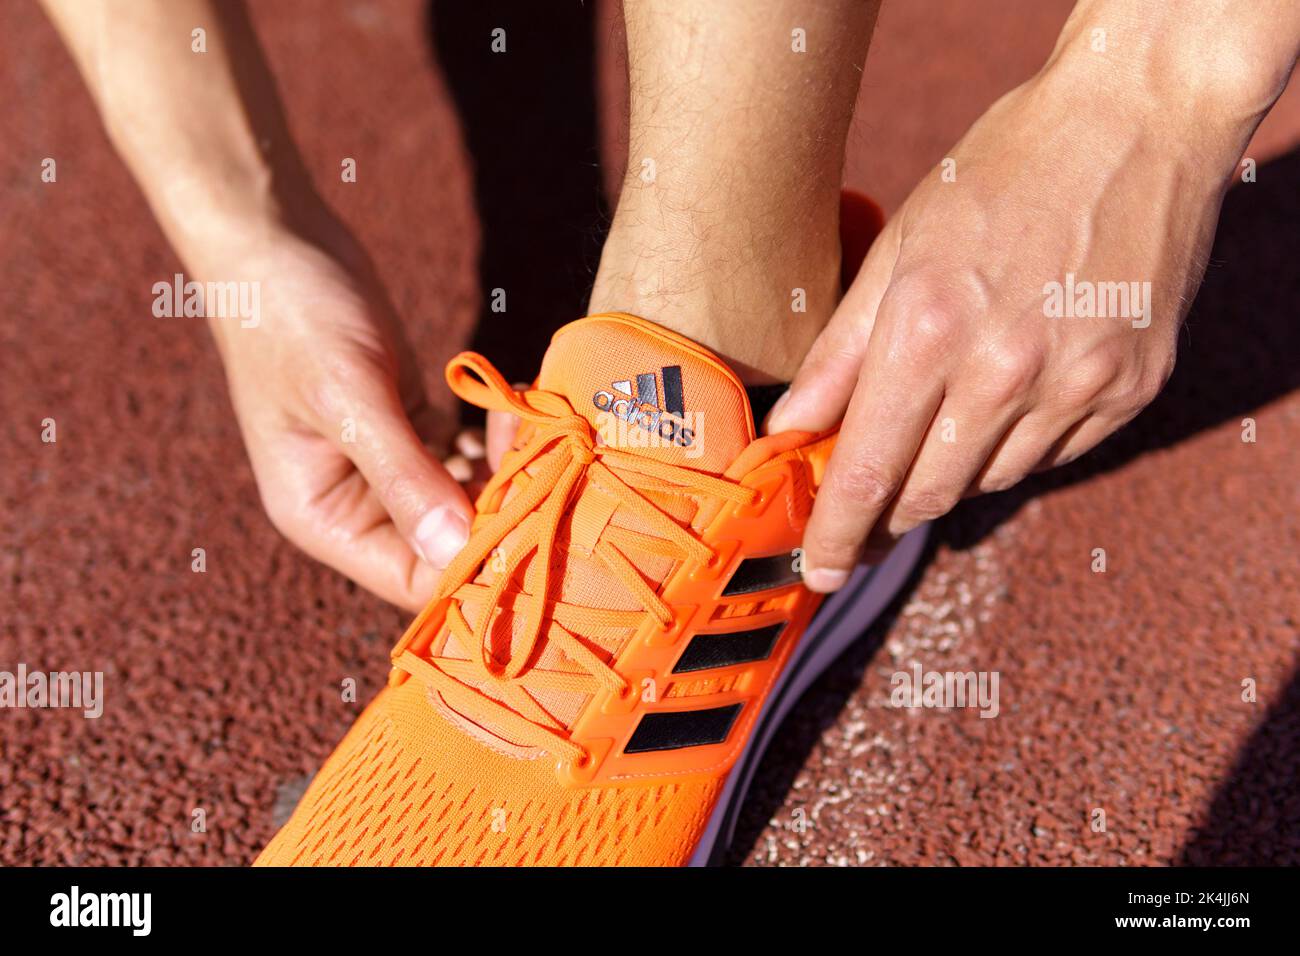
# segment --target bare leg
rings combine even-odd
[[[750,382],[789,381],[839,300],[838,204],[846,139],[878,2],[835,0],[812,4],[795,0],[701,0],[689,6],[667,0],[626,0],[630,97],[629,162],[616,213],[595,282],[589,311],[632,311],[693,338],[728,358]]]

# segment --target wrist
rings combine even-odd
[[[1224,91],[1210,87],[1168,86],[1172,93],[1159,92],[1167,81],[1156,80],[1153,72],[1139,66],[1119,72],[1099,71],[1072,54],[1054,59],[1027,85],[1054,105],[1049,113],[1068,125],[1071,115],[1084,120],[1081,133],[1100,163],[1111,157],[1119,160],[1174,164],[1203,174],[1220,185],[1230,177],[1263,115],[1245,107],[1231,108],[1226,104],[1232,99]]]
[[[310,335],[317,316],[312,301],[325,288],[335,296],[351,295],[360,300],[382,295],[368,256],[352,234],[323,203],[288,216],[281,210],[242,216],[226,214],[219,220],[193,221],[194,244],[178,250],[189,280],[232,287],[255,298],[259,314],[233,321],[228,312],[210,313],[207,324],[226,362],[233,352],[267,349],[267,337],[255,333],[275,327],[275,338],[293,337],[295,329]]]
[[[1233,168],[1259,123],[1281,93],[1295,59],[1294,42],[1260,37],[1267,23],[1251,22],[1238,5],[1222,0],[1205,0],[1192,15],[1184,5],[1154,6],[1138,0],[1081,0],[1071,15],[1047,63],[1034,81],[1088,101],[1117,123],[1140,123],[1157,133],[1168,150],[1184,149],[1227,170]]]
[[[253,166],[216,160],[193,164],[174,163],[164,172],[151,170],[139,176],[143,191],[163,231],[186,268],[202,273],[254,247],[287,235],[310,235],[324,231],[335,218],[306,179],[305,173],[287,174],[273,170],[269,165]]]

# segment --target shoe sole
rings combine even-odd
[[[786,715],[806,690],[849,646],[862,637],[908,581],[921,556],[928,533],[928,526],[919,527],[905,536],[880,566],[858,568],[847,585],[824,602],[798,643],[793,656],[764,705],[750,740],[731,771],[707,826],[689,862],[689,866],[721,865],[726,858],[739,816],[739,812],[765,750]]]

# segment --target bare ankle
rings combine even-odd
[[[748,385],[790,380],[839,301],[839,245],[835,212],[813,226],[808,218],[790,228],[758,224],[744,213],[720,217],[689,214],[663,228],[622,204],[603,251],[590,302],[590,313],[618,311],[634,313],[689,337],[725,358]]]

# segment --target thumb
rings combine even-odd
[[[385,384],[362,396],[351,434],[343,428],[337,448],[352,461],[411,549],[428,565],[443,570],[462,549],[467,540],[474,511],[463,488],[427,448],[416,431],[395,389]]]
[[[892,222],[870,250],[862,268],[839,304],[826,327],[815,341],[788,390],[775,404],[767,419],[764,430],[768,435],[791,430],[818,432],[831,428],[843,418],[854,390],[878,309],[892,274],[897,250],[897,228]]]

